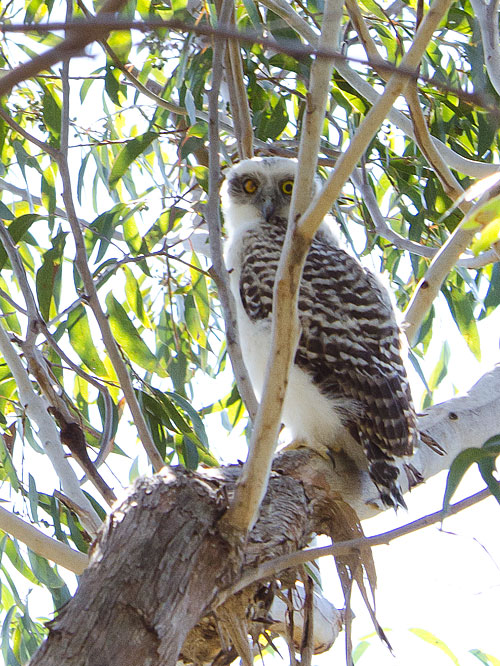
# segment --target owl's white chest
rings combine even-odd
[[[290,373],[283,409],[282,420],[289,430],[294,440],[305,440],[310,448],[325,446],[332,449],[348,449],[347,454],[365,464],[361,448],[353,441],[343,424],[340,416],[353,407],[343,398],[333,399],[322,394],[307,373],[297,366],[293,366]],[[240,278],[243,258],[241,250],[244,233],[249,227],[233,234],[227,244],[225,254],[227,267],[230,272],[230,287],[236,302],[238,329],[243,358],[257,399],[261,400],[271,346],[271,320],[266,319],[255,322],[248,317],[240,297]]]

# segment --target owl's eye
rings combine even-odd
[[[287,195],[291,195],[293,191],[294,180],[288,179],[281,183],[281,188],[283,193]]]
[[[258,185],[257,181],[251,178],[248,178],[243,181],[243,189],[244,189],[246,193],[251,194],[255,193],[258,189]]]

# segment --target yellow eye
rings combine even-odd
[[[255,180],[251,178],[248,178],[243,181],[243,188],[247,194],[252,194],[256,192],[258,188],[258,184]]]
[[[281,188],[283,193],[287,195],[291,195],[293,191],[294,180],[288,179],[281,183]]]

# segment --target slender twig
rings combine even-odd
[[[462,197],[464,190],[447,165],[441,153],[438,149],[428,129],[422,109],[419,102],[417,88],[414,84],[409,84],[405,92],[405,96],[411,116],[416,142],[419,148],[438,177],[442,185],[445,192],[452,201],[456,201]],[[463,213],[467,213],[471,206],[469,202],[462,199],[458,206]]]
[[[94,20],[66,22],[24,25],[14,24],[2,26],[2,32],[39,32],[43,33],[60,30],[70,30],[80,37],[74,38],[71,44],[62,43],[48,52],[16,68],[0,79],[0,95],[6,94],[19,82],[37,75],[42,70],[53,65],[67,57],[76,56],[83,46],[103,38],[112,30],[127,30],[131,29],[146,32],[152,29],[163,28],[210,36],[219,39],[233,39],[249,43],[259,44],[300,59],[306,56],[332,58],[336,63],[353,62],[372,67],[377,70],[392,73],[397,72],[400,76],[415,79],[416,75],[414,70],[378,60],[375,64],[365,59],[345,55],[328,49],[319,49],[285,39],[278,41],[272,38],[264,37],[254,31],[240,31],[227,25],[214,27],[207,24],[190,24],[177,20],[166,20],[149,19],[139,21],[106,17],[100,12]],[[497,117],[498,109],[487,95],[481,93],[468,92],[437,81],[433,78],[419,74],[418,78],[458,97],[488,110]],[[76,51],[73,44],[77,45]]]
[[[37,554],[79,575],[84,571],[88,564],[88,557],[83,553],[74,550],[65,544],[47,536],[33,526],[23,520],[0,506],[0,529],[9,534],[20,541]]]
[[[28,363],[28,368],[36,379],[40,388],[50,403],[50,409],[55,410],[60,417],[61,433],[58,437],[63,440],[64,427],[76,422],[65,401],[55,385],[54,378],[50,376],[45,360],[36,346],[36,339],[38,332],[42,330],[51,344],[71,366],[76,367],[57,344],[49,332],[45,323],[40,313],[28,281],[26,273],[20,256],[4,224],[0,222],[0,239],[8,256],[17,279],[26,304],[26,313],[28,321],[26,341],[20,343]],[[69,445],[77,460],[86,472],[93,483],[110,505],[117,499],[114,494],[97,471],[88,456],[84,441],[79,440],[83,446],[74,451],[70,446],[73,442],[74,437],[65,442]],[[112,413],[109,392],[89,375],[88,380],[101,390],[106,404],[106,392],[108,395],[108,431],[112,426]]]
[[[483,163],[468,159],[458,154],[436,137],[432,137],[432,141],[440,154],[449,166],[469,176],[481,178],[493,173],[497,169],[497,165]],[[385,62],[378,52],[355,0],[348,0],[346,4],[350,17],[366,49],[369,57],[368,62],[379,74],[390,73],[384,66]],[[318,37],[314,31],[304,19],[295,13],[288,3],[284,0],[264,0],[263,3],[284,19],[287,23],[313,47],[317,47]],[[372,104],[376,103],[380,95],[369,82],[364,80],[359,74],[350,68],[349,64],[350,58],[346,56],[345,60],[336,59],[336,66],[338,73]],[[411,138],[415,139],[409,119],[400,111],[393,108],[388,114],[388,118],[406,134]],[[491,256],[485,263],[490,263],[495,260],[490,252]],[[357,61],[353,58],[352,63]]]
[[[0,178],[0,190],[4,190],[10,192],[10,193],[20,197],[24,201],[31,199],[32,203],[37,206],[44,206],[41,198],[32,194],[25,189],[19,187]],[[66,218],[66,212],[61,208],[55,206],[53,213],[59,217]],[[82,221],[82,224],[86,224],[86,223]]]
[[[235,303],[229,287],[229,277],[224,263],[222,251],[219,199],[219,188],[221,179],[219,157],[219,128],[218,124],[219,102],[219,92],[223,73],[224,43],[215,39],[213,49],[212,74],[211,88],[209,94],[209,196],[206,208],[206,217],[209,230],[210,252],[213,265],[212,275],[217,285],[225,322],[227,346],[239,392],[252,420],[257,412],[257,403],[242,356],[238,340]],[[219,20],[219,25],[224,26],[228,21],[232,7],[232,0],[223,0]]]
[[[333,201],[338,197],[345,182],[361,157],[366,147],[378,130],[397,98],[405,89],[408,82],[407,78],[395,73],[391,77],[383,93],[368,113],[352,138],[349,147],[339,158],[336,166],[322,190],[299,222],[299,231],[308,237],[312,237],[324,217],[328,212]],[[451,4],[451,0],[435,0],[429,9],[422,23],[415,36],[413,44],[403,58],[401,64],[404,70],[415,70],[419,63],[436,28]]]
[[[54,159],[56,159],[58,155],[58,151],[50,145],[34,136],[28,132],[7,113],[4,109],[0,107],[0,116],[9,127],[26,139],[38,147],[43,152],[48,154]],[[0,79],[1,82],[4,79]]]
[[[243,70],[240,47],[236,41],[230,40],[227,46],[228,61],[230,65],[230,69],[227,73],[232,79],[235,94],[235,98],[232,104],[233,115],[236,109],[239,123],[238,142],[240,146],[240,155],[241,159],[251,158],[253,155],[253,136],[251,115],[248,96],[243,76]],[[233,11],[232,20],[234,25],[234,13]]]
[[[57,63],[81,53],[86,46],[100,38],[104,38],[112,29],[97,23],[92,26],[86,26],[81,23],[79,29],[72,29],[61,43],[46,52],[34,57],[30,60],[4,75],[0,80],[0,96],[4,95],[20,82],[33,77]],[[106,0],[97,14],[102,18],[120,11],[126,0]],[[65,20],[63,30],[68,30],[68,22]]]
[[[386,545],[397,539],[442,521],[444,517],[442,509],[402,526],[375,536],[367,537],[361,537],[342,542],[329,546],[306,549],[285,555],[263,563],[254,569],[246,572],[239,581],[218,595],[216,605],[222,604],[231,596],[239,592],[248,586],[258,581],[268,579],[278,572],[297,567],[320,557],[343,555],[380,545]],[[488,488],[450,506],[445,516],[452,516],[492,496]]]
[[[435,137],[431,138],[443,157],[443,158],[450,167],[466,175],[477,178],[482,178],[495,172],[498,170],[498,165],[481,162],[463,157],[454,151],[442,141]],[[364,79],[345,62],[337,62],[336,67],[337,71],[355,90],[372,104],[376,104],[380,98],[380,95],[370,83]],[[395,108],[391,108],[386,117],[411,139],[415,140],[411,121],[402,112]]]
[[[77,219],[72,194],[71,178],[67,160],[59,159],[58,163],[63,186],[63,199],[74,238],[76,249],[75,264],[84,284],[85,292],[85,301],[91,309],[98,324],[103,341],[129,407],[142,444],[155,470],[159,471],[165,464],[155,445],[145,420],[134,390],[130,376],[115,339],[111,331],[109,322],[100,304],[93,278],[88,265],[83,233]]]

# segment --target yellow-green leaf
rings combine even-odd
[[[127,142],[118,155],[113,165],[109,178],[109,188],[114,188],[118,182],[124,175],[134,160],[147,149],[152,142],[157,136],[156,132],[149,131]]]
[[[100,358],[96,348],[95,348],[86,312],[83,307],[79,307],[68,315],[67,323],[67,327],[71,345],[88,369],[102,377],[106,377],[108,374],[104,365]]]
[[[106,302],[110,325],[115,339],[132,361],[149,372],[157,374],[162,377],[166,376],[166,373],[158,360],[145,343],[140,335],[130,320],[125,310],[110,291],[106,298]]]

